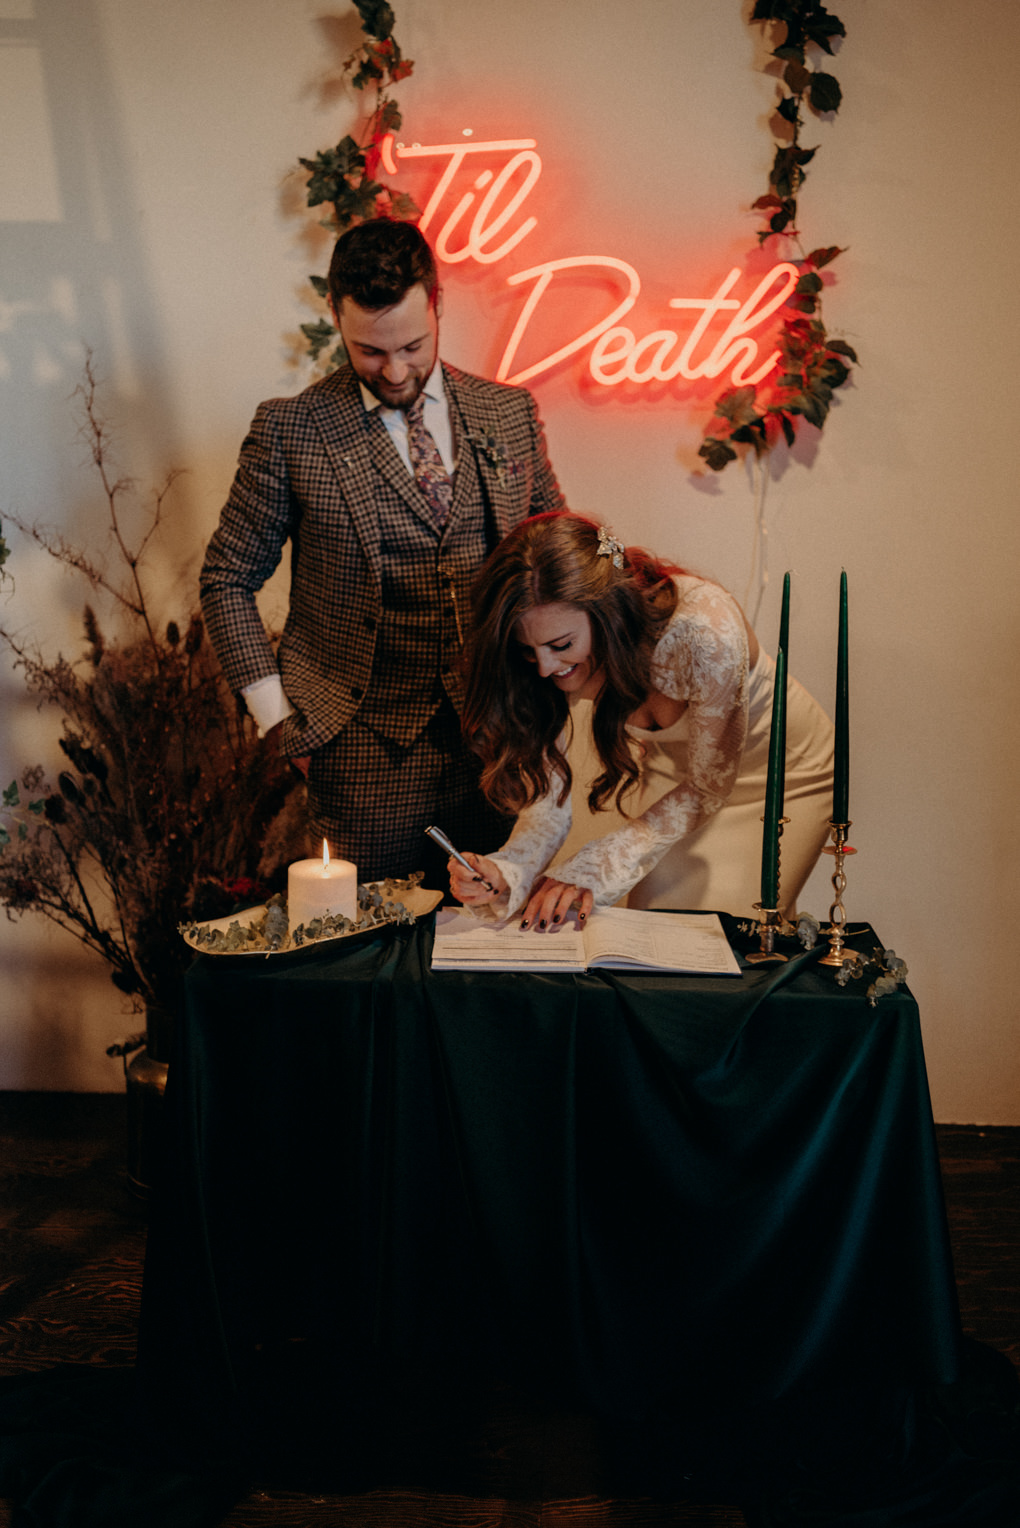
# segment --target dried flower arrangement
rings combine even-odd
[[[0,802],[0,900],[9,918],[35,911],[72,934],[109,964],[112,981],[136,1008],[173,1009],[184,972],[193,957],[178,931],[181,920],[224,916],[240,903],[264,900],[280,885],[300,827],[301,783],[285,761],[271,759],[257,744],[253,727],[226,686],[197,613],[158,630],[145,566],[174,476],[158,492],[135,545],[124,531],[131,484],[112,473],[110,432],[98,409],[96,377],[89,357],[79,392],[83,433],[104,492],[116,558],[123,566],[118,575],[61,536],[6,517],[60,563],[80,576],[114,611],[119,635],[109,636],[90,604],[84,610],[85,656],[75,663],[59,655],[52,661],[1,625],[0,632],[31,694],[62,712],[61,747],[68,763],[52,788],[40,766],[29,767],[3,793]]]

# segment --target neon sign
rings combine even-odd
[[[730,295],[743,274],[738,266],[731,269],[710,297],[677,296],[669,299],[669,308],[699,313],[686,337],[667,327],[640,336],[620,322],[634,307],[642,290],[639,272],[626,261],[606,254],[558,257],[507,275],[506,284],[514,288],[532,282],[496,369],[496,380],[517,384],[533,380],[570,356],[588,350],[588,373],[595,384],[611,388],[623,382],[640,385],[718,377],[728,370],[734,386],[759,383],[777,367],[782,355],[777,349],[762,358],[758,340],[752,337],[791,295],[801,273],[791,262],[776,263],[744,300]],[[398,173],[397,159],[447,160],[425,204],[419,227],[427,232],[449,192],[461,193],[433,238],[437,258],[449,265],[469,261],[491,267],[506,259],[538,226],[538,218],[528,215],[511,228],[543,171],[535,139],[511,139],[426,145],[397,145],[389,134],[382,147],[382,163],[388,174]],[[551,284],[571,272],[601,272],[625,291],[608,313],[563,344],[521,370],[511,372],[517,353]],[[463,182],[477,169],[477,155],[504,157],[499,171],[483,167],[466,189]],[[731,315],[721,333],[712,338],[709,329],[720,315]]]

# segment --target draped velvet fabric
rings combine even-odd
[[[206,1448],[229,1446],[249,1430],[265,1400],[264,1376],[301,1353],[303,1380],[324,1396],[363,1390],[381,1366],[445,1376],[489,1374],[628,1427],[697,1409],[760,1406],[838,1386],[891,1387],[954,1381],[960,1333],[916,1003],[905,989],[868,1008],[860,981],[841,990],[812,951],[779,966],[748,967],[739,980],[661,976],[430,972],[431,922],[276,958],[201,957],[192,968],[167,1097],[171,1157],[153,1207],[142,1311],[140,1373],[149,1401]]]
[[[727,980],[650,976],[430,972],[431,921],[280,957],[200,957],[190,972],[166,1097],[165,1161],[152,1205],[137,1371],[62,1370],[0,1382],[0,1495],[15,1500],[17,1528],[210,1528],[251,1482],[346,1495],[387,1485],[491,1495],[489,1467],[443,1449],[447,1436],[484,1440],[492,1395],[520,1398],[522,1415],[583,1420],[583,1479],[566,1494],[741,1502],[750,1528],[997,1528],[1020,1522],[1020,1388],[1007,1358],[961,1339],[916,1005],[905,989],[868,1008],[860,982],[841,990],[813,952]],[[418,1440],[417,1453],[389,1442],[395,1425]]]

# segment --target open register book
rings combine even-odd
[[[519,915],[500,923],[482,922],[460,909],[446,908],[437,912],[432,969],[535,971],[580,971],[610,968],[722,976],[741,976],[739,965],[715,913],[669,913],[620,908],[605,909],[592,914],[583,930],[578,930],[573,915],[567,925],[545,932],[519,930]]]

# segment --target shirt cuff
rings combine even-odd
[[[274,727],[295,712],[285,693],[279,674],[270,674],[242,689],[241,693],[250,714],[255,722],[259,738],[263,738]]]

